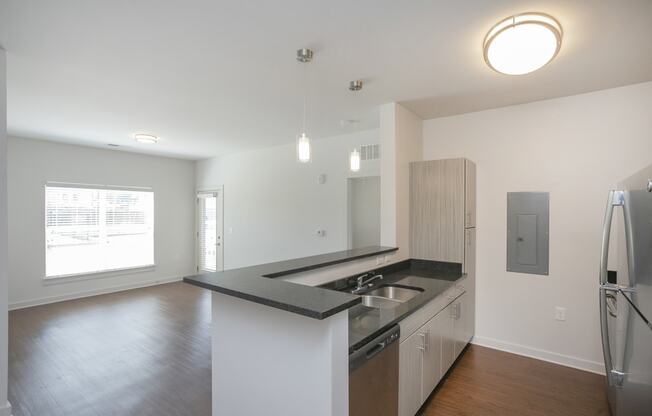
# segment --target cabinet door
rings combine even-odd
[[[418,259],[462,263],[464,255],[464,173],[465,169],[464,159],[448,159],[442,160],[411,162],[410,167],[410,233],[411,243],[410,248],[412,258]]]
[[[471,228],[476,226],[476,168],[474,163],[468,160],[465,160],[465,228]]]
[[[468,310],[467,292],[458,297],[452,305],[452,309],[453,331],[455,343],[454,348],[454,357],[457,358],[468,342]]]
[[[447,306],[448,307],[439,313],[442,315],[441,340],[441,367],[442,376],[446,373],[453,363],[455,359],[455,338],[453,324],[453,313],[455,301]]]
[[[469,280],[475,280],[475,264],[476,254],[475,256],[476,248],[476,228],[471,228],[469,229],[465,229],[464,234],[464,251],[463,272],[469,275]]]
[[[476,271],[476,229],[467,229],[465,232],[465,250],[464,271],[467,275],[465,282],[467,292],[466,307],[467,312],[466,315],[467,332],[469,333],[469,339],[473,336],[475,329],[475,305]]]
[[[422,404],[422,392],[424,337],[420,329],[400,344],[399,351],[399,416],[414,416]]]
[[[471,293],[467,292],[463,296],[461,304],[462,323],[463,333],[463,339],[462,337],[463,344],[461,348],[462,349],[468,344],[473,336],[474,324],[474,316],[472,308],[472,303],[474,299]]]
[[[422,400],[425,401],[437,385],[442,376],[442,372],[441,363],[442,335],[445,331],[449,321],[448,315],[442,311],[426,323],[423,328],[425,335],[425,348],[423,354],[423,380],[422,385],[423,387]]]

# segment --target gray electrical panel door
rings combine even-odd
[[[507,196],[507,271],[532,274],[548,275],[549,269],[549,193],[543,192],[509,192]]]

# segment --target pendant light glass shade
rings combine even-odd
[[[311,161],[311,148],[310,139],[303,132],[297,139],[297,160],[302,163],[307,163]]]
[[[497,24],[487,33],[483,45],[485,61],[491,68],[500,73],[511,75],[523,75],[534,71],[544,66],[552,60],[559,52],[562,40],[562,29],[560,23],[551,16],[541,13],[524,13],[506,18]]]
[[[360,170],[361,162],[360,152],[356,149],[354,149],[350,154],[349,163],[350,161],[350,170],[354,172],[358,172]]]

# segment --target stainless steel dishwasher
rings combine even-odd
[[[391,328],[349,356],[349,416],[398,416],[399,350],[400,327],[396,325]]]

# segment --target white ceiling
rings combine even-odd
[[[295,50],[306,45],[315,50],[315,60],[307,67],[309,79],[308,132],[315,139],[378,126],[377,105],[398,100],[425,119],[567,95],[652,80],[652,1],[648,0],[515,0],[455,1],[411,0],[277,0],[273,1],[159,0],[3,0],[0,4],[0,42],[8,51],[8,127],[11,135],[102,146],[114,142],[126,150],[191,158],[198,158],[291,142],[300,129],[303,66],[294,60]],[[560,55],[543,70],[521,77],[509,77],[492,72],[484,63],[481,50],[483,36],[494,23],[511,14],[536,10],[556,16],[565,30]],[[136,144],[130,137],[136,130],[161,135],[159,145]],[[354,79],[365,79],[365,88],[356,94],[347,90],[347,83]],[[343,127],[341,119],[354,119],[360,121]]]

